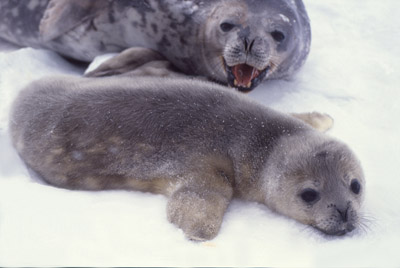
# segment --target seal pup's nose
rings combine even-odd
[[[337,209],[338,212],[341,217],[341,218],[343,222],[347,222],[348,220],[348,213],[349,207],[345,208],[347,209]]]

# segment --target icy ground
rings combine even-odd
[[[219,236],[210,242],[194,243],[185,239],[182,232],[167,222],[165,210],[166,200],[163,196],[134,192],[115,191],[109,192],[73,192],[44,185],[31,179],[10,145],[7,135],[8,107],[22,86],[37,78],[58,73],[70,73],[79,75],[84,69],[75,67],[52,52],[29,49],[16,49],[5,44],[0,45],[0,266],[292,266],[380,266],[400,266],[399,244],[400,240],[400,122],[400,30],[400,2],[396,0],[305,0],[313,27],[313,40],[311,54],[304,68],[291,80],[269,82],[257,88],[250,96],[278,110],[302,112],[315,110],[329,113],[335,120],[335,127],[328,133],[349,144],[360,158],[366,174],[367,190],[364,211],[368,228],[341,238],[327,238],[310,228],[273,213],[259,204],[236,201],[228,208]]]

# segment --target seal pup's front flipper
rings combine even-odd
[[[175,225],[182,229],[188,239],[196,241],[204,241],[213,239],[219,232],[225,212],[233,196],[233,188],[223,177],[215,174],[195,174],[194,179],[188,180],[191,182],[183,185],[175,190],[168,200],[167,209],[168,220]],[[208,176],[203,177],[202,175]]]
[[[105,11],[107,6],[109,5],[109,1],[74,0],[51,0],[44,14],[39,26],[39,31],[43,42],[46,42],[55,39],[86,21],[94,18],[100,13]]]
[[[321,132],[325,132],[332,128],[334,122],[333,118],[329,115],[325,113],[324,114],[317,112],[313,111],[315,112],[303,113],[291,113],[290,115],[306,123],[311,126],[315,129]]]

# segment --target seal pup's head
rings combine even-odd
[[[221,1],[212,11],[206,23],[204,38],[204,43],[207,47],[203,49],[203,55],[206,59],[205,64],[210,76],[222,82],[227,82],[230,86],[235,87],[244,92],[248,92],[257,86],[263,79],[284,77],[291,74],[303,64],[309,51],[311,37],[309,21],[303,3],[299,0],[294,1],[276,0],[237,0],[233,1]]]
[[[265,201],[268,206],[280,213],[295,219],[305,224],[310,225],[329,235],[343,235],[354,230],[360,223],[360,210],[365,190],[365,182],[363,172],[359,162],[354,154],[345,144],[317,133],[310,135],[296,135],[282,139],[279,146],[272,155],[263,174],[264,178]]]

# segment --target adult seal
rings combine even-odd
[[[11,0],[0,2],[0,37],[19,45],[51,49],[65,56],[84,61],[91,61],[95,56],[109,52],[119,52],[130,47],[145,47],[159,52],[183,73],[204,76],[212,80],[221,82],[248,92],[255,87],[263,80],[290,76],[303,64],[309,52],[311,36],[309,20],[304,6],[301,0],[137,0],[107,0],[102,1],[82,0],[31,0],[27,1]]]
[[[232,198],[239,198],[262,203],[279,213],[316,228],[329,235],[342,235],[356,228],[360,221],[360,209],[364,194],[364,176],[358,160],[346,145],[318,131],[296,118],[272,110],[254,102],[244,95],[210,82],[188,79],[146,78],[111,77],[101,78],[57,77],[34,82],[22,91],[14,104],[10,121],[10,127],[13,144],[21,157],[32,172],[50,184],[68,189],[91,190],[120,189],[147,191],[168,196],[167,213],[169,221],[181,228],[189,239],[206,240],[214,238],[219,231],[224,214]]]

